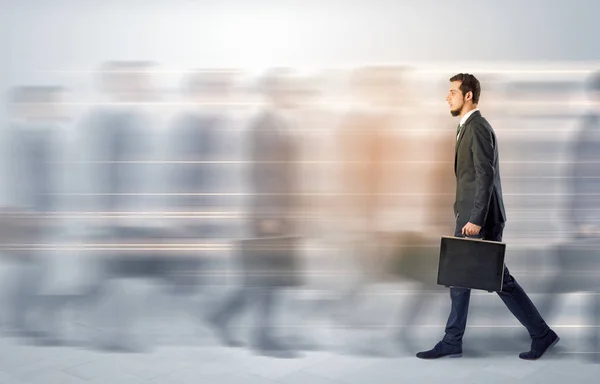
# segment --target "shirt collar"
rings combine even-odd
[[[461,118],[460,122],[460,126],[463,126],[467,120],[474,112],[478,111],[478,109],[476,108],[467,113]]]

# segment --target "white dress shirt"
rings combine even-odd
[[[464,115],[463,116],[460,121],[460,129],[458,133],[457,134],[457,140],[459,139],[461,132],[462,134],[462,129],[464,125],[467,120],[474,112],[479,111],[477,110],[479,109],[475,108],[468,112]]]

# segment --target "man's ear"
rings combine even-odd
[[[473,96],[473,92],[471,91],[470,91],[466,93],[465,96],[465,100],[472,100]]]

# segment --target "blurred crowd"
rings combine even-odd
[[[7,93],[8,124],[1,131],[3,166],[1,227],[3,327],[7,333],[47,344],[69,344],[65,313],[85,319],[108,331],[84,339],[93,347],[122,351],[142,351],[153,346],[136,325],[153,317],[186,317],[212,331],[224,345],[249,347],[259,353],[277,357],[295,357],[303,350],[332,348],[332,343],[315,336],[318,326],[373,330],[400,349],[414,350],[412,335],[430,302],[430,294],[446,292],[436,285],[439,236],[453,234],[455,125],[444,102],[450,74],[396,66],[368,66],[347,70],[325,69],[308,73],[288,68],[274,68],[255,76],[236,69],[209,69],[175,73],[175,92],[156,85],[162,69],[153,62],[108,62],[89,75],[98,87],[92,97],[80,98],[78,89],[44,85],[16,86]],[[499,138],[501,170],[508,220],[505,236],[514,274],[543,298],[538,309],[551,321],[560,311],[560,294],[591,291],[588,321],[597,326],[600,315],[600,76],[588,72],[583,76],[509,77],[501,73],[476,74],[483,84],[480,108]],[[384,284],[401,293],[390,327],[373,326],[371,287]],[[235,323],[249,313],[253,319],[244,336]],[[589,333],[590,346],[599,347],[594,326]],[[139,294],[140,283],[150,287]]]

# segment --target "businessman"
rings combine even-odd
[[[502,195],[499,165],[498,143],[493,129],[477,108],[481,91],[479,82],[472,74],[458,74],[450,78],[450,88],[446,99],[449,105],[452,116],[460,117],[460,123],[457,128],[455,153],[456,196],[454,207],[456,226],[454,235],[458,237],[471,237],[494,241],[502,241],[502,235],[506,218]],[[521,353],[519,357],[526,360],[537,360],[551,347],[559,341],[559,337],[546,323],[523,289],[505,267],[502,291],[497,293],[508,308],[527,330],[532,340],[530,351]],[[450,288],[451,308],[443,339],[433,349],[416,354],[418,358],[427,359],[462,356],[462,339],[465,331],[470,297],[470,289],[460,288]]]
[[[265,109],[260,112],[249,128],[248,137],[250,163],[249,172],[249,182],[254,194],[249,202],[249,229],[252,239],[263,239],[271,237],[288,237],[295,233],[297,224],[293,218],[297,202],[294,194],[297,188],[295,162],[297,155],[297,143],[294,138],[294,127],[289,118],[289,113],[297,107],[297,95],[294,91],[293,72],[286,68],[273,68],[265,76],[261,85],[266,104]],[[229,328],[231,321],[246,309],[255,309],[258,317],[252,342],[252,349],[263,355],[280,358],[297,358],[297,353],[274,333],[275,308],[284,289],[296,285],[283,274],[294,265],[294,252],[282,252],[275,263],[271,251],[263,255],[243,248],[240,263],[247,278],[244,286],[240,287],[208,319],[216,328],[221,339],[230,346],[240,345],[231,335]]]

